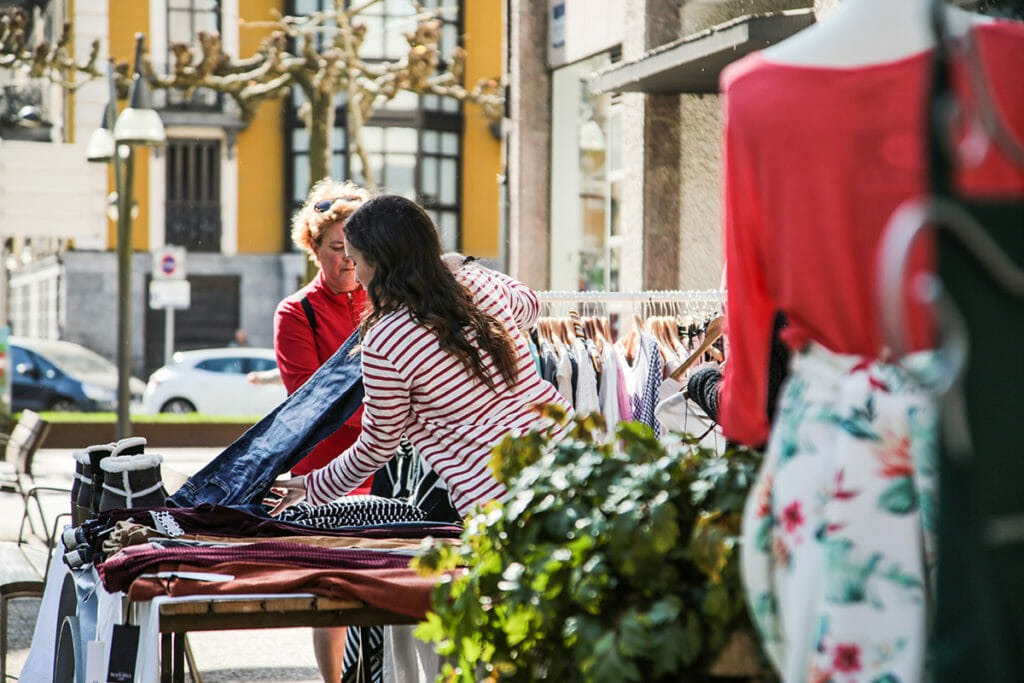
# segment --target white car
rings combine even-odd
[[[266,415],[285,399],[286,391],[282,383],[258,384],[250,383],[247,378],[249,372],[263,372],[276,369],[276,358],[273,349],[241,346],[177,352],[172,356],[172,363],[158,369],[151,374],[143,398],[143,412],[148,414],[195,412],[220,415]]]

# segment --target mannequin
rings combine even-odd
[[[850,67],[889,62],[932,48],[934,40],[928,19],[931,0],[843,0],[827,20],[811,26],[788,39],[766,49],[762,53],[765,58],[776,63],[809,66]],[[946,11],[948,28],[952,35],[962,35],[971,25],[991,20],[985,16],[949,6]]]
[[[928,193],[924,128],[930,67],[929,0],[845,0],[825,22],[729,66],[722,75],[725,254],[727,263],[727,329],[731,349],[720,400],[720,423],[728,439],[755,446],[769,437],[764,464],[747,503],[743,523],[742,569],[750,608],[769,656],[785,681],[926,681],[927,617],[934,582],[937,407],[929,379],[942,369],[934,352],[929,311],[918,308],[906,316],[911,353],[893,364],[880,328],[875,262],[889,216],[906,200]],[[950,7],[948,15],[952,33],[974,30],[996,87],[1013,88],[1024,42],[1024,25],[990,20]],[[790,321],[782,339],[793,352],[790,372],[770,426],[764,415],[767,393],[766,361],[776,310]],[[990,190],[993,177],[1006,188],[1024,187],[1024,174],[994,152],[962,174],[970,186]],[[927,252],[915,254],[908,279],[930,266]],[[1004,120],[1021,121],[1024,98],[1016,98]]]

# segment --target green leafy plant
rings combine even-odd
[[[553,439],[547,430],[507,438],[494,452],[494,469],[511,493],[505,505],[491,504],[469,518],[460,548],[438,547],[417,560],[421,571],[445,572],[434,594],[433,611],[417,630],[418,637],[431,642],[449,659],[442,679],[449,681],[674,681],[703,679],[733,635],[750,629],[738,571],[739,528],[745,497],[755,478],[760,455],[751,450],[732,450],[723,458],[702,447],[690,436],[677,434],[658,440],[650,428],[639,423],[620,423],[609,438],[599,416],[573,418],[569,438]]]

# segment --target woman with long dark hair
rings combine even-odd
[[[532,326],[540,309],[536,294],[522,283],[456,254],[443,255],[436,229],[428,214],[414,202],[398,195],[385,195],[367,201],[350,216],[344,226],[346,252],[355,265],[357,279],[367,291],[371,308],[360,326],[362,363],[365,393],[362,432],[355,443],[326,466],[305,475],[277,482],[275,490],[283,496],[272,511],[272,515],[307,496],[312,504],[325,504],[354,488],[393,456],[403,433],[447,485],[455,508],[464,516],[474,504],[503,498],[507,491],[488,468],[492,448],[508,434],[526,431],[542,420],[534,406],[553,402],[572,412],[566,400],[538,374],[522,331]]]

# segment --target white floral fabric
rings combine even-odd
[[[747,501],[743,523],[742,571],[750,608],[770,658],[786,682],[915,683],[925,679],[927,613],[934,585],[937,419],[937,404],[927,387],[939,368],[935,354],[926,351],[907,357],[899,366],[835,354],[814,345],[794,356],[759,477]]]

